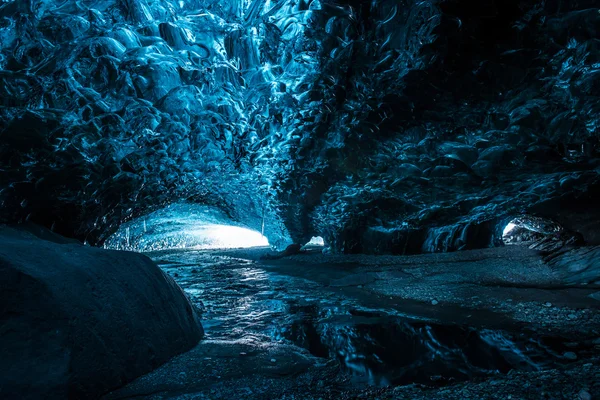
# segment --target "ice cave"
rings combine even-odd
[[[596,0],[0,0],[0,399],[422,399],[600,399],[600,2]]]

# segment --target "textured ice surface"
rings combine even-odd
[[[600,79],[599,15],[597,1],[402,0],[346,1],[320,0],[5,0],[0,3],[0,220],[7,221],[31,220],[95,244],[101,243],[123,223],[178,201],[187,201],[218,208],[232,220],[258,231],[263,229],[271,244],[305,243],[318,234],[336,251],[415,253],[497,245],[510,218],[523,213],[552,218],[593,242],[600,241],[599,179]]]

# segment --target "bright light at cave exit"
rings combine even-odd
[[[324,246],[324,240],[322,237],[318,236],[314,237],[310,238],[312,239],[305,245],[320,246]]]
[[[505,228],[503,232],[503,236],[505,236],[516,226],[515,224],[511,222]]]
[[[187,232],[189,234],[203,238],[205,244],[197,247],[218,248],[245,248],[265,246],[269,246],[268,239],[259,232],[249,229],[235,226],[219,225],[205,225],[201,229]]]

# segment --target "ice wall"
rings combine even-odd
[[[349,252],[396,252],[449,251],[497,244],[497,221],[520,212],[552,219],[592,241],[600,241],[599,129],[600,125],[600,15],[596,1],[470,0],[375,0],[371,1],[295,0],[216,1],[212,0],[4,0],[0,5],[0,215],[1,221],[31,220],[95,244],[101,243],[124,222],[182,200],[217,207],[235,222],[265,232],[272,244],[306,243],[313,235],[322,236],[334,250]]]

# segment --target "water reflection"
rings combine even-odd
[[[177,251],[151,254],[162,267],[175,278],[202,312],[207,339],[221,341],[242,341],[256,346],[290,344],[303,348],[316,357],[338,360],[342,369],[352,376],[357,384],[396,385],[416,383],[440,385],[477,376],[507,372],[511,370],[534,371],[566,362],[560,355],[566,348],[563,340],[558,338],[535,338],[527,335],[455,325],[446,325],[409,319],[391,310],[365,308],[354,299],[309,280],[279,274],[247,260],[215,255],[201,251]]]

